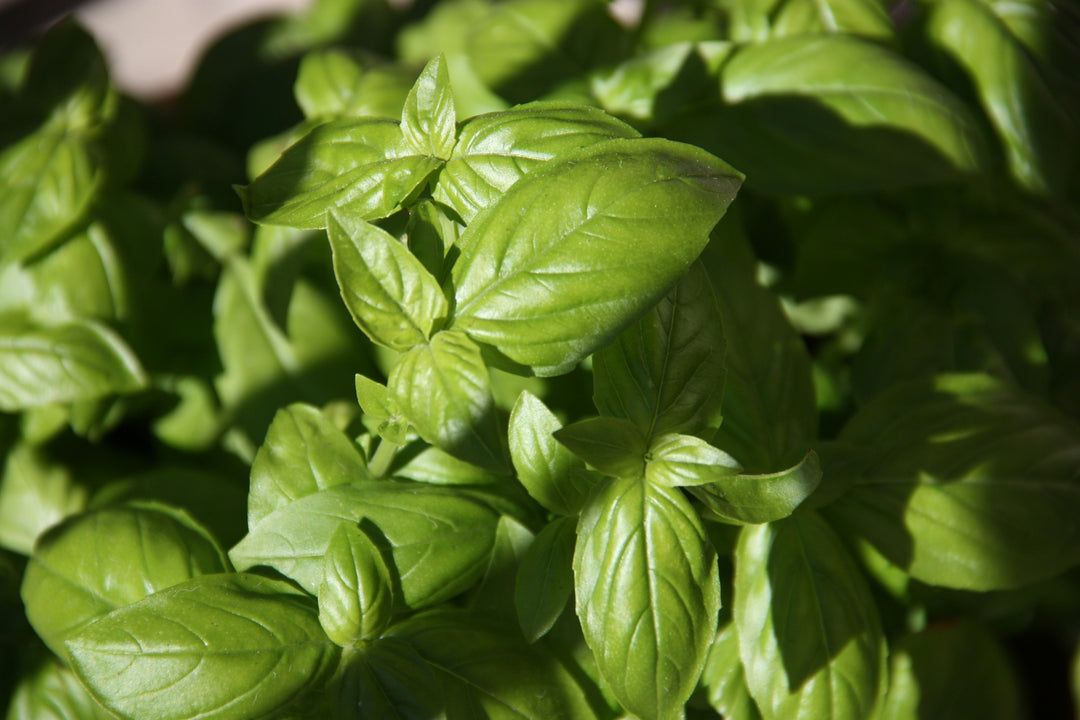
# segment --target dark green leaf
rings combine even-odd
[[[402,112],[401,127],[407,143],[418,153],[448,160],[455,146],[457,120],[445,57],[440,56],[431,60],[422,72],[408,95]]]
[[[696,485],[689,488],[690,492],[706,506],[716,519],[739,524],[772,522],[789,516],[819,485],[823,473],[817,454],[811,451],[796,465],[780,472],[758,475],[736,474],[722,477],[712,482]]]
[[[545,404],[529,392],[524,390],[519,396],[510,417],[509,432],[510,453],[518,479],[533,498],[548,510],[567,516],[576,516],[584,503],[588,490],[574,470],[579,467],[584,470],[581,462],[567,449],[556,440],[553,434],[563,426]]]
[[[595,108],[561,103],[538,102],[524,105],[506,111],[482,115],[471,119],[464,124],[452,155],[438,177],[433,193],[434,198],[451,208],[464,220],[471,221],[479,211],[493,204],[521,177],[559,155],[608,139],[639,137],[636,130]]]
[[[111,394],[132,392],[143,388],[146,383],[145,374],[138,360],[123,340],[115,333],[104,326],[91,321],[77,321],[56,325],[39,324],[22,315],[0,315],[0,410],[11,412],[54,403],[64,403],[100,398]]]
[[[342,523],[331,538],[326,552],[322,583],[318,592],[319,620],[328,637],[345,648],[377,635],[388,625],[394,604],[391,572],[387,566],[378,547],[359,527]]]
[[[575,422],[553,433],[553,437],[582,460],[606,475],[627,478],[641,478],[645,470],[645,454],[649,446],[635,424],[622,418],[596,417]]]
[[[92,693],[112,711],[125,718],[153,717],[162,720],[256,720],[273,717],[326,676],[338,654],[321,629],[312,601],[293,590],[288,584],[251,575],[220,574],[201,577],[156,593],[138,602],[116,610],[88,626],[66,642],[76,672]]]
[[[1056,575],[1080,561],[1079,529],[1073,520],[1080,505],[1080,489],[1076,469],[1080,460],[1080,434],[1075,423],[1036,399],[982,375],[945,375],[932,380],[906,384],[882,394],[856,414],[842,432],[829,467],[836,466],[830,481],[853,486],[826,512],[844,531],[868,541],[886,558],[923,582],[957,588],[984,590],[1013,587]]]
[[[203,574],[224,572],[228,561],[213,539],[185,513],[160,506],[148,506],[109,508],[81,515],[51,530],[40,539],[26,571],[21,591],[28,618],[38,634],[55,653],[64,655],[63,641],[99,617],[187,579]]]
[[[937,627],[902,639],[891,651],[890,687],[880,720],[942,720],[959,717],[978,717],[987,720],[1018,720],[1026,716],[1021,707],[1018,682],[1004,649],[989,632],[969,620],[948,626]]]
[[[248,522],[250,527],[255,527],[273,512],[300,498],[330,487],[372,479],[360,449],[317,408],[297,403],[278,411],[253,462],[248,500]]]
[[[357,325],[374,341],[395,350],[403,351],[427,341],[433,329],[445,319],[448,313],[448,302],[436,280],[423,265],[404,245],[377,226],[332,209],[327,221],[335,272],[344,301]]]
[[[272,566],[315,595],[323,579],[324,559],[332,537],[341,524],[358,524],[392,560],[391,567],[401,585],[397,597],[406,607],[417,608],[446,600],[471,586],[483,573],[495,539],[498,514],[479,498],[446,488],[418,483],[388,481],[336,486],[302,498],[270,514],[230,551],[231,559],[241,571],[259,565]]]
[[[738,173],[716,158],[692,147],[658,139],[609,140],[564,156],[516,183],[494,207],[477,218],[459,239],[460,256],[453,270],[456,304],[454,324],[517,363],[529,366],[539,375],[564,374],[587,355],[602,347],[668,292],[702,250],[709,231],[725,211],[742,181]]]
[[[335,677],[326,690],[335,719],[346,720],[357,717],[358,708],[362,708],[365,717],[393,720],[447,720],[441,687],[433,669],[407,641],[393,637],[383,637],[370,643],[346,661],[348,665],[344,672]]]
[[[725,348],[722,320],[707,273],[700,263],[696,263],[680,283],[636,324],[624,331],[614,343],[596,354],[593,359],[594,401],[601,414],[629,419],[634,422],[647,440],[669,433],[694,434],[720,425],[720,406],[725,376],[724,354]]]
[[[506,468],[501,428],[496,415],[487,369],[476,344],[459,331],[444,331],[436,334],[429,343],[415,347],[399,359],[388,380],[390,394],[405,417],[424,440],[458,458],[499,472]]]
[[[309,229],[326,227],[326,212],[331,209],[339,209],[358,219],[371,220],[388,216],[400,207],[442,162],[437,158],[417,153],[407,142],[397,121],[368,119],[333,121],[317,127],[286,151],[279,160],[242,191],[248,216],[255,222]]]
[[[827,33],[839,33],[856,35],[878,40],[890,40],[894,34],[892,22],[884,6],[872,0],[743,0],[732,4],[730,33],[733,41],[759,41],[788,36]]]
[[[830,527],[813,513],[802,513],[780,522],[743,527],[736,552],[735,598],[733,612],[747,684],[765,720],[816,720],[820,718],[868,719],[876,717],[887,684],[885,641],[874,600],[858,566]]]
[[[707,694],[710,705],[727,720],[760,720],[761,716],[753,699],[750,695],[746,683],[745,671],[740,658],[737,631],[734,623],[728,623],[719,633],[709,652],[701,680],[701,684]]]
[[[73,672],[53,656],[41,661],[33,671],[21,678],[15,687],[5,717],[9,720],[111,720],[115,717],[100,705],[80,683]]]
[[[716,633],[720,594],[716,554],[694,510],[678,489],[662,487],[634,479],[610,480],[591,498],[581,517],[574,561],[577,611],[586,641],[594,653],[601,674],[620,703],[635,715],[662,720],[681,716],[683,704],[694,690]]]
[[[557,519],[546,525],[526,551],[518,569],[514,596],[518,620],[526,640],[532,643],[545,635],[559,618],[573,591],[573,560],[576,537],[576,519],[566,517]]]

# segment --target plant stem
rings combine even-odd
[[[374,477],[380,478],[386,475],[390,468],[399,446],[391,442],[385,438],[381,438],[379,443],[368,465],[369,469]]]

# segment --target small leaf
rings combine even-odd
[[[0,315],[0,411],[13,412],[54,403],[67,403],[98,398],[117,393],[127,393],[142,389],[147,381],[140,363],[124,341],[115,333],[104,326],[91,321],[76,321],[58,325],[39,325],[21,315]]]
[[[743,469],[731,456],[697,437],[671,433],[656,438],[649,447],[645,477],[650,482],[670,487],[689,487],[714,484],[725,478],[738,474]]]
[[[320,411],[311,406],[298,403],[278,410],[252,465],[248,509],[248,525],[253,528],[276,510],[300,498],[334,486],[373,479],[359,448]]]
[[[438,158],[418,153],[408,145],[397,122],[388,119],[335,120],[318,126],[291,147],[268,169],[241,191],[248,217],[255,222],[304,229],[325,228],[328,209],[340,209],[358,220],[373,220],[391,215],[413,194],[442,163]]]
[[[678,489],[666,488],[637,480],[611,479],[592,496],[580,519],[574,563],[577,612],[587,644],[593,650],[600,673],[619,702],[634,715],[662,720],[681,716],[683,705],[696,686],[717,628],[720,594],[716,554],[691,506]]]
[[[810,512],[778,522],[743,527],[735,553],[736,571],[733,615],[748,687],[765,720],[815,720],[826,717],[865,720],[876,717],[886,686],[886,646],[875,603],[859,567],[829,525]]]
[[[86,507],[91,493],[85,485],[77,481],[70,469],[52,459],[43,449],[21,441],[10,448],[4,448],[4,458],[0,480],[0,546],[25,555],[31,555],[36,540],[44,532],[70,515],[80,512]]]
[[[415,256],[381,228],[331,209],[327,222],[335,272],[342,296],[355,322],[373,341],[400,352],[426,342],[436,324],[444,320],[448,312],[447,300],[437,282]]]
[[[199,575],[222,572],[228,568],[226,558],[209,534],[181,511],[149,505],[144,507],[121,507],[105,509],[77,516],[50,531],[40,539],[26,571],[21,592],[28,619],[37,633],[56,654],[63,656],[65,639],[99,617],[177,583]]]
[[[335,119],[368,117],[394,119],[399,117],[410,87],[409,75],[394,68],[364,67],[351,53],[335,48],[311,51],[301,59],[294,90],[297,103],[307,118]]]
[[[419,153],[443,159],[450,159],[456,140],[456,115],[445,58],[440,55],[429,62],[410,91],[405,103],[401,119],[401,128],[407,143]]]
[[[625,478],[641,478],[645,470],[645,455],[648,445],[635,424],[621,418],[596,417],[575,422],[555,432],[555,439],[584,461],[604,474]]]
[[[455,330],[436,333],[429,344],[416,346],[400,358],[387,380],[390,394],[403,414],[424,440],[458,458],[498,472],[506,469],[501,428],[497,420],[488,372],[477,346],[464,334]]]
[[[340,485],[306,496],[270,514],[230,551],[230,557],[238,569],[244,570],[261,565],[272,567],[299,583],[308,592],[316,594],[323,579],[324,561],[331,540],[341,524],[358,525],[392,560],[389,564],[401,586],[396,598],[406,607],[414,609],[446,600],[472,586],[483,574],[495,540],[498,513],[482,500],[484,496],[421,483],[384,481],[350,485]]]
[[[116,714],[129,718],[153,717],[162,720],[257,720],[277,716],[282,708],[298,700],[329,673],[338,654],[336,646],[328,640],[319,625],[313,603],[286,583],[249,575],[222,574],[206,576],[182,583],[116,610],[86,627],[66,642],[74,670],[99,701]]]
[[[531,367],[539,376],[565,373],[587,355],[603,347],[656,302],[677,282],[707,243],[707,235],[733,199],[742,178],[726,164],[696,148],[659,139],[609,140],[562,157],[516,183],[494,206],[471,223],[457,243],[462,253],[453,269],[456,303],[454,326],[493,347],[512,362]]]
[[[329,638],[342,647],[349,647],[363,640],[377,636],[389,623],[394,604],[391,573],[382,557],[379,549],[365,533],[356,526],[343,524],[334,533],[327,548],[322,581],[318,593],[319,621]]]
[[[598,352],[593,359],[594,401],[601,414],[633,420],[648,440],[666,433],[694,434],[720,425],[720,405],[726,372],[724,362],[725,345],[722,321],[707,273],[699,263],[695,263],[685,277],[642,319],[622,333],[614,343]]]
[[[639,133],[628,125],[594,108],[560,103],[539,102],[525,104],[506,111],[480,115],[464,123],[452,155],[438,176],[433,192],[435,199],[451,208],[465,221],[470,222],[479,211],[493,204],[519,179],[557,156],[607,139],[639,137]]]
[[[584,467],[577,457],[557,441],[553,434],[563,426],[542,401],[527,391],[522,391],[510,415],[509,440],[511,456],[518,479],[533,498],[549,511],[568,516],[576,516],[584,504],[588,490],[574,473],[574,467]]]
[[[526,640],[532,644],[545,635],[557,621],[572,593],[574,583],[573,570],[573,560],[576,537],[576,520],[567,517],[557,519],[546,525],[526,551],[518,568],[514,597],[518,620]]]
[[[396,445],[404,445],[408,440],[409,423],[401,414],[387,387],[363,375],[357,374],[355,379],[357,398],[363,414],[380,421],[377,431],[382,438]]]
[[[709,509],[717,520],[738,524],[753,524],[777,521],[789,516],[817,489],[822,477],[821,466],[817,455],[811,450],[796,466],[779,472],[759,475],[735,474],[710,482],[689,487],[689,491]]]

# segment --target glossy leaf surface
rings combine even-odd
[[[817,489],[822,477],[821,465],[816,452],[810,451],[798,464],[788,469],[774,473],[756,475],[740,474],[725,476],[712,482],[695,485],[689,488],[690,492],[707,507],[716,519],[739,524],[773,522],[789,516]]]
[[[648,446],[636,426],[629,421],[621,418],[597,417],[575,422],[555,432],[554,437],[579,458],[600,472],[614,477],[641,478],[645,470],[645,456]]]
[[[407,98],[403,109],[401,127],[407,143],[419,153],[447,160],[453,151],[456,139],[456,115],[445,58],[440,56],[429,62],[414,85]]]
[[[583,468],[581,461],[568,449],[555,439],[553,434],[563,426],[551,411],[535,396],[526,391],[520,394],[511,414],[509,428],[509,442],[512,461],[518,479],[533,498],[548,510],[567,516],[576,516],[583,505],[587,495],[587,489],[575,473],[575,468]]]
[[[361,529],[353,525],[341,524],[334,533],[327,548],[322,581],[318,593],[319,621],[329,638],[340,646],[349,646],[374,636],[381,632],[389,622],[394,603],[392,577],[379,549]]]

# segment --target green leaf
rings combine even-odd
[[[162,720],[256,720],[273,717],[325,677],[339,653],[319,625],[312,601],[296,592],[288,584],[250,575],[221,574],[202,577],[171,587],[99,619],[66,642],[74,670],[96,698],[117,715],[127,718],[153,717]]]
[[[506,468],[502,429],[496,416],[488,373],[478,347],[463,333],[456,331],[444,331],[436,334],[429,344],[416,346],[400,358],[387,380],[390,394],[405,417],[424,440],[459,459],[499,472]]]
[[[627,35],[606,11],[605,7],[589,0],[513,0],[498,4],[471,28],[467,50],[470,63],[484,83],[509,100],[519,103],[539,98],[584,77],[590,68],[607,66],[622,57]]]
[[[558,442],[553,435],[563,426],[541,400],[527,391],[522,391],[510,415],[509,430],[509,443],[512,462],[518,479],[533,498],[547,510],[566,516],[576,516],[585,502],[588,490],[575,470],[584,466],[569,450]]]
[[[645,478],[650,482],[669,487],[689,487],[701,485],[711,485],[738,474],[743,468],[731,456],[697,437],[670,433],[658,437],[649,445],[646,458]]]
[[[609,139],[639,137],[639,133],[626,124],[595,108],[562,103],[534,102],[505,111],[482,115],[469,120],[463,125],[455,148],[446,165],[439,174],[433,192],[434,199],[452,208],[463,220],[469,222],[482,210],[492,205],[519,179],[559,155]]]
[[[403,445],[407,442],[408,430],[408,422],[401,414],[400,410],[391,396],[387,387],[363,375],[357,374],[355,379],[357,398],[364,415],[380,421],[377,429],[380,436],[396,445]]]
[[[339,209],[358,219],[372,220],[388,216],[398,209],[443,162],[438,158],[418,153],[407,142],[397,121],[376,119],[331,121],[315,128],[290,148],[267,170],[241,191],[249,218],[258,223],[313,229],[326,227],[327,210]]]
[[[801,338],[791,327],[775,295],[757,283],[755,261],[747,241],[734,223],[724,222],[702,258],[709,271],[724,321],[727,350],[723,424],[713,439],[713,444],[729,453],[751,472],[768,472],[793,465],[804,456],[817,433],[817,410],[809,356]]]
[[[740,658],[737,632],[734,622],[729,622],[720,631],[709,652],[701,680],[701,685],[706,692],[710,706],[723,716],[724,720],[760,720],[761,716],[754,701],[747,689],[745,671]]]
[[[346,647],[376,636],[388,625],[394,604],[391,572],[387,566],[378,547],[358,526],[341,524],[331,538],[326,554],[322,582],[318,590],[319,621],[328,636],[337,644]]]
[[[6,715],[7,720],[111,720],[115,717],[103,708],[80,683],[73,672],[52,655],[41,661],[35,669],[21,678],[13,691]]]
[[[894,35],[893,24],[884,6],[871,0],[743,0],[732,4],[730,34],[736,42],[761,41],[788,36],[826,33],[833,34],[850,34],[881,41],[891,40]]]
[[[542,643],[528,645],[524,643],[515,627],[484,616],[450,609],[444,609],[416,615],[392,627],[390,632],[394,638],[408,643],[433,670],[445,697],[447,718],[487,718],[491,720],[550,720],[554,718],[572,718],[576,720],[592,720],[598,717],[587,684]]]
[[[681,716],[683,704],[696,686],[717,628],[720,594],[716,554],[695,512],[679,490],[633,480],[612,479],[593,495],[580,518],[574,562],[577,611],[586,641],[595,655],[599,671],[620,703],[634,715],[662,720]]]
[[[137,358],[118,335],[104,326],[91,321],[77,321],[56,325],[41,325],[21,315],[0,315],[0,411],[14,412],[53,403],[65,403],[98,398],[117,393],[127,393],[142,389],[148,381]]]
[[[967,108],[948,90],[915,65],[881,45],[848,35],[803,35],[743,46],[722,66],[713,100],[692,105],[663,126],[665,135],[718,152],[748,175],[754,188],[772,193],[811,194],[874,191],[921,184],[960,180],[984,167],[984,153],[980,128]]]
[[[398,241],[379,227],[332,209],[327,221],[335,272],[345,303],[357,325],[374,341],[395,350],[403,351],[427,341],[435,327],[445,319],[448,313],[448,302],[436,280],[416,257]]]
[[[41,534],[68,516],[80,512],[86,507],[89,497],[89,490],[73,476],[69,468],[56,462],[41,448],[22,442],[4,450],[3,470],[0,476],[0,546],[25,555],[32,554],[35,541]]]
[[[835,718],[857,720],[876,717],[886,686],[886,646],[875,602],[857,564],[828,524],[810,512],[778,522],[742,528],[735,556],[736,570],[733,615],[748,687],[765,720]]]
[[[995,720],[1018,720],[1025,717],[1020,700],[1018,681],[1004,648],[988,631],[971,621],[962,621],[951,625],[939,626],[902,639],[891,651],[890,686],[881,720],[942,720],[960,715]]]
[[[279,409],[252,464],[250,490],[248,497],[248,522],[250,527],[255,527],[276,510],[286,506],[298,499],[330,487],[372,479],[360,449],[319,410],[311,406],[298,403]]]
[[[25,574],[21,592],[29,621],[37,633],[56,654],[64,656],[63,642],[98,617],[195,576],[226,571],[227,560],[212,538],[184,512],[162,506],[145,506],[108,508],[77,516],[51,530],[39,540]]]
[[[663,296],[684,273],[704,247],[708,233],[733,199],[742,177],[717,158],[692,147],[658,139],[609,140],[562,157],[519,181],[489,210],[472,222],[458,241],[461,254],[453,269],[456,304],[454,325],[518,364],[530,366],[539,376],[566,373],[583,358],[607,344]]]
[[[383,637],[365,645],[362,651],[349,658],[345,670],[335,677],[326,690],[335,718],[354,718],[361,707],[366,717],[393,720],[446,720],[443,693],[434,670],[407,641],[394,637]]]
[[[902,385],[878,396],[855,415],[841,433],[830,461],[830,481],[852,487],[825,512],[846,533],[863,539],[914,578],[933,585],[974,590],[1009,588],[1057,575],[1080,562],[1080,530],[1072,520],[1080,509],[1080,489],[1075,472],[1080,458],[1080,432],[1074,422],[1038,400],[983,375],[946,375]]]
[[[1076,122],[1070,116],[1056,88],[1049,82],[1049,68],[1041,66],[1032,54],[1013,33],[995,5],[981,0],[950,0],[933,4],[927,27],[928,36],[951,61],[959,65],[970,80],[982,106],[1004,144],[1010,173],[1023,187],[1034,192],[1058,194],[1062,192],[1077,159]],[[1044,23],[1055,22],[1046,16]]]
[[[790,468],[779,472],[759,475],[736,474],[723,477],[714,481],[695,485],[689,488],[690,492],[707,507],[715,519],[738,524],[752,524],[777,521],[789,516],[817,489],[822,477],[821,465],[816,453],[809,451],[802,461]]]
[[[419,153],[443,159],[450,159],[456,140],[456,129],[457,121],[446,61],[443,56],[438,56],[427,64],[408,95],[401,115],[401,128],[407,143]]]
[[[606,475],[625,478],[641,478],[645,471],[645,457],[648,446],[637,427],[630,421],[620,418],[598,417],[581,420],[566,426],[553,433],[555,439],[582,460]]]
[[[470,495],[447,488],[418,483],[386,481],[336,486],[302,498],[270,514],[230,551],[230,557],[238,569],[244,570],[260,565],[272,567],[294,580],[314,595],[323,581],[324,559],[331,541],[340,524],[358,524],[392,560],[388,562],[401,586],[394,593],[404,606],[413,609],[443,601],[470,587],[482,575],[494,543],[498,514],[477,495]]]
[[[722,320],[707,273],[700,263],[695,263],[685,277],[640,321],[623,332],[614,343],[596,354],[593,359],[594,402],[602,415],[625,418],[634,422],[646,438],[651,439],[667,433],[694,434],[720,425],[720,405],[726,372],[724,362],[725,345]]]
[[[395,456],[391,469],[393,476],[438,485],[481,485],[498,483],[504,481],[506,477],[458,459],[419,440],[412,445],[404,448]]]
[[[410,79],[406,74],[391,67],[365,67],[351,54],[340,49],[330,48],[310,52],[301,59],[294,90],[297,102],[306,117],[327,119],[372,117],[392,119],[399,118],[410,87]]]
[[[543,528],[526,551],[518,568],[514,596],[519,624],[526,640],[532,644],[545,635],[557,621],[572,593],[574,584],[573,561],[576,536],[576,519],[565,517],[554,520]]]

